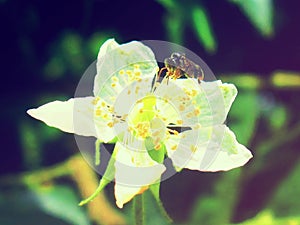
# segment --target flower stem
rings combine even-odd
[[[143,200],[143,196],[144,195],[140,194],[136,196],[135,195],[134,202],[134,209],[135,221],[135,225],[144,225],[144,211]]]

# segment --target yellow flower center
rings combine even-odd
[[[149,94],[141,99],[137,101],[133,108],[129,114],[128,118],[129,126],[129,130],[133,133],[136,138],[144,139],[148,137],[152,137],[154,141],[155,146],[159,146],[161,141],[163,141],[166,131],[166,125],[162,119],[158,118],[158,111],[155,106],[156,106],[157,98],[153,94]]]

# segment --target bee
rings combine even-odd
[[[166,75],[167,78],[170,78],[177,79],[183,76],[185,76],[188,78],[197,78],[199,84],[200,84],[204,77],[204,73],[201,67],[186,57],[184,53],[180,53],[176,52],[172,53],[170,57],[165,59],[164,61],[165,67],[162,68],[159,72],[157,79],[158,80],[162,72],[162,71],[167,70]]]

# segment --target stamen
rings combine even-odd
[[[179,105],[179,111],[184,111],[185,109],[184,105]]]
[[[114,75],[111,79],[113,80],[111,81],[117,82],[120,80],[115,76]]]
[[[95,112],[96,116],[101,116],[101,112],[100,108],[97,108]]]
[[[155,145],[154,149],[157,150],[159,150],[161,148],[161,144],[156,144],[158,145]]]
[[[173,151],[177,149],[178,146],[177,145],[173,145],[172,147],[171,145],[171,150],[173,150]]]
[[[191,145],[190,148],[192,152],[195,152],[197,149],[195,145]]]
[[[178,125],[182,125],[183,123],[183,121],[182,120],[178,120],[176,121]]]
[[[98,105],[97,104],[100,99],[100,97],[96,96],[98,97],[95,97],[92,101],[93,106],[94,105]]]
[[[113,122],[109,122],[108,124],[107,122],[107,126],[111,128],[113,127],[114,123]]]
[[[196,108],[194,111],[194,115],[196,116],[200,115],[200,108]]]

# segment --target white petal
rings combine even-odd
[[[28,114],[35,118],[44,122],[49,126],[57,128],[65,132],[72,133],[79,135],[86,136],[93,136],[98,138],[104,141],[108,141],[114,138],[113,130],[108,128],[104,126],[107,122],[105,123],[94,120],[94,104],[93,106],[94,97],[84,97],[82,98],[72,98],[67,101],[54,101],[41,106],[35,109],[31,109],[27,111]],[[103,127],[99,125],[103,124]]]
[[[198,83],[196,79],[179,79],[175,80],[170,80],[168,84],[173,83],[173,86],[177,86],[177,91],[182,93],[183,92],[188,93],[193,91],[196,94],[188,94],[191,100],[185,104],[190,106],[190,102],[193,102],[193,108],[185,107],[185,111],[181,113],[184,123],[190,124],[194,124],[199,123],[202,127],[206,126],[210,126],[224,123],[231,106],[237,94],[237,89],[233,84],[229,84],[223,83],[220,81],[204,82],[203,80],[200,85]],[[200,113],[198,117],[186,118],[187,115],[197,107],[199,107]],[[176,100],[173,96],[172,101],[176,103]],[[182,104],[182,100],[181,103],[179,102],[176,104]],[[180,89],[182,91],[178,91]]]
[[[238,143],[234,134],[226,125],[218,125],[211,127],[206,127],[196,130],[185,131],[178,136],[172,136],[170,140],[166,141],[167,148],[169,157],[172,159],[174,166],[181,168],[186,168],[194,170],[207,171],[213,172],[218,171],[226,171],[243,165],[248,162],[252,155],[250,151],[244,146]],[[176,150],[171,150],[174,145],[178,146]]]
[[[147,79],[151,83],[157,68],[155,57],[151,49],[140,42],[134,41],[121,45],[111,39],[104,43],[100,49],[97,61],[97,74],[94,83],[94,96],[100,96],[105,99],[108,103],[113,104],[115,99],[124,89],[128,85],[133,82],[136,82],[141,79]],[[147,91],[149,92],[151,88],[151,84]],[[134,75],[136,74],[141,74],[138,76]],[[131,92],[135,92],[134,88]]]
[[[116,155],[115,172],[115,193],[116,203],[119,208],[122,208],[124,204],[131,200],[135,195],[139,194],[149,187],[148,186],[156,182],[160,179],[161,175],[165,170],[165,166],[154,161],[150,157],[147,152],[143,148],[145,147],[141,146],[141,149],[133,149],[132,146],[128,148],[121,143],[117,142],[116,146],[114,151],[117,151]]]

